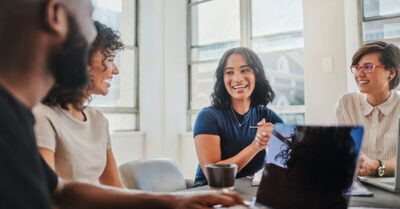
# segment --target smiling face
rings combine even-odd
[[[105,59],[105,55],[100,51],[102,50],[97,50],[93,55],[91,60],[91,64],[88,67],[89,74],[90,74],[93,86],[91,90],[90,89],[90,94],[94,94],[107,95],[113,76],[114,75],[119,73],[119,71],[117,67],[114,62],[115,55],[113,54],[108,54]]]
[[[364,93],[368,95],[375,95],[380,94],[386,92],[390,90],[389,86],[390,78],[392,79],[395,75],[391,75],[391,71],[386,70],[381,67],[375,67],[374,71],[370,73],[366,73],[362,70],[359,71],[359,73],[355,74],[355,80],[359,89],[361,93]],[[371,53],[363,56],[358,63],[358,65],[362,66],[366,64],[383,65],[379,59],[381,54],[377,53]]]
[[[255,76],[254,72],[248,65],[245,59],[242,55],[238,54],[233,54],[228,57],[225,65],[224,74],[224,81],[225,87],[227,91],[231,97],[232,102],[236,100],[237,101],[250,101],[252,93],[255,87]]]

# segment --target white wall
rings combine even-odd
[[[119,165],[125,162],[129,161],[133,159],[140,159],[145,157],[144,152],[145,148],[144,133],[142,132],[134,132],[128,131],[130,132],[112,132],[111,134],[112,144],[112,148],[113,152],[117,165]]]
[[[186,0],[169,0],[168,2],[161,0],[140,0],[139,50],[140,90],[140,123],[141,131],[146,133],[145,141],[146,145],[145,157],[169,157],[176,161],[179,161],[179,154],[178,133],[185,131],[185,121],[187,94],[186,27]]]
[[[342,94],[348,91],[348,87],[350,82],[348,72],[348,58],[354,50],[346,46],[346,38],[353,48],[358,46],[358,43],[354,43],[358,34],[354,34],[354,30],[345,32],[354,26],[354,22],[346,23],[344,19],[353,17],[350,13],[357,13],[356,6],[356,0],[303,0],[304,18],[304,52],[305,60],[304,64],[305,74],[305,90],[306,124],[325,124],[335,122],[335,105]],[[322,61],[326,58],[332,58],[332,72],[323,72]]]

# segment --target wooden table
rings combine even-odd
[[[389,192],[369,185],[364,185],[375,194],[371,197],[351,197],[350,202],[350,208],[400,208],[400,194],[396,193]],[[235,187],[234,191],[241,195],[243,199],[249,201],[253,201],[253,199],[256,196],[258,187],[251,186],[251,178],[245,178],[236,179],[235,183]],[[210,190],[208,186],[200,186],[202,187],[193,188],[186,191],[205,191]]]

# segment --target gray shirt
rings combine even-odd
[[[100,111],[90,107],[86,107],[83,111],[86,117],[87,121],[81,121],[74,118],[65,110],[58,106],[50,107],[39,103],[33,110],[36,121],[35,129],[35,133],[37,140],[38,147],[49,149],[55,153],[55,169],[57,174],[61,177],[67,180],[72,180],[89,183],[99,183],[99,179],[105,168],[107,160],[107,149],[111,149],[108,121]]]

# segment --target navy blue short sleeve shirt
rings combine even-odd
[[[264,106],[258,106],[249,110],[245,115],[241,115],[231,108],[219,109],[212,107],[203,108],[197,117],[194,129],[194,137],[201,134],[218,135],[220,138],[221,160],[227,159],[236,155],[254,140],[257,129],[255,128],[250,128],[250,126],[257,126],[258,121],[259,123],[264,117],[266,121],[274,124],[283,122],[279,116],[270,109]],[[252,175],[256,172],[261,169],[264,163],[266,151],[262,150],[237,174],[236,178]],[[196,175],[195,182],[202,182],[206,183],[206,179],[199,164]],[[238,122],[241,123],[245,122],[240,128]]]

